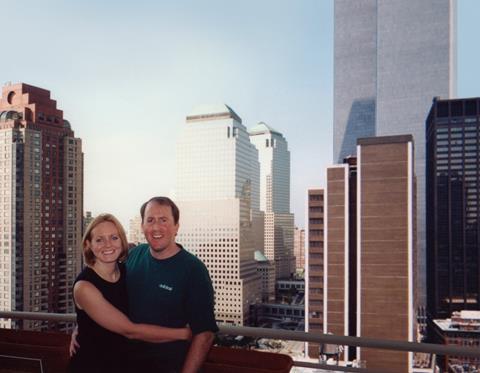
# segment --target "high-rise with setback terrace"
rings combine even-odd
[[[83,157],[81,140],[74,137],[74,133],[68,121],[64,119],[62,111],[57,108],[56,101],[51,99],[49,91],[22,83],[4,85],[0,102],[0,274],[0,310],[67,313],[73,311],[72,287],[81,265],[81,247],[83,196]],[[24,322],[23,328],[46,328],[49,326],[38,321]],[[12,321],[0,320],[0,327],[12,327]]]

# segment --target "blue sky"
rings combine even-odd
[[[92,1],[26,0],[17,2],[0,0],[2,12],[2,57],[0,61],[0,82],[24,82],[50,90],[78,136],[82,138],[85,157],[85,209],[98,213],[106,211],[116,214],[125,225],[136,214],[141,203],[152,195],[170,194],[175,188],[175,145],[189,111],[198,104],[226,103],[238,113],[248,128],[262,120],[282,132],[288,141],[292,160],[292,208],[298,224],[304,226],[306,188],[323,185],[324,170],[332,161],[333,21],[333,2],[329,0],[273,0],[230,2],[213,0],[197,1]],[[458,0],[458,93],[459,97],[480,95],[480,52],[477,47],[480,13],[480,2],[473,0]]]

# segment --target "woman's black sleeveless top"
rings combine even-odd
[[[72,357],[70,365],[70,372],[120,372],[125,371],[127,363],[126,359],[127,351],[127,339],[119,334],[111,332],[97,324],[94,320],[91,319],[85,311],[75,307],[77,316],[78,334],[78,340],[81,349],[77,349],[77,353]],[[100,277],[93,269],[86,267],[77,277],[75,283],[78,281],[87,281],[93,284],[102,294],[104,298],[120,311],[126,315],[128,311],[128,299],[126,285],[126,270],[124,265],[120,264],[120,279],[115,283],[108,282]]]

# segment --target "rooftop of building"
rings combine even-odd
[[[459,312],[455,312],[452,314],[452,318],[456,317],[460,317],[461,319],[476,320],[478,321],[476,322],[480,322],[480,310],[463,310]]]
[[[254,126],[249,129],[248,132],[251,135],[257,135],[269,133],[276,134],[277,134],[281,136],[283,135],[281,133],[265,123],[266,122],[259,122]]]
[[[391,144],[402,143],[413,142],[413,136],[409,134],[404,135],[382,136],[359,138],[357,140],[357,145],[370,145]]]
[[[195,107],[186,117],[187,121],[193,121],[214,119],[218,119],[231,118],[236,120],[241,123],[242,121],[238,115],[232,108],[222,102],[217,104],[202,104]]]
[[[480,333],[480,311],[463,310],[458,312],[453,312],[451,318],[443,319],[437,319],[433,321],[442,331],[449,332],[473,332]]]
[[[260,262],[268,262],[268,260],[261,251],[257,250],[254,253],[254,255],[255,261]]]
[[[16,83],[8,82],[2,87],[2,91],[5,92],[18,91],[26,93],[33,93],[38,96],[42,96],[48,99],[50,98],[50,91],[39,87],[21,82]]]
[[[277,280],[277,284],[284,284],[299,285],[303,285],[305,281],[303,280],[305,279],[299,279],[285,278],[283,279],[279,279]]]
[[[24,83],[8,83],[2,87],[0,99],[0,121],[5,122],[11,120],[22,120],[26,123],[36,122],[41,124],[58,128],[66,128],[71,130],[70,122],[63,120],[63,111],[58,109],[56,100],[51,98],[50,91]]]

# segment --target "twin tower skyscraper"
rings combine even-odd
[[[417,186],[417,214],[419,294],[421,302],[425,302],[426,266],[426,184],[425,180],[426,158],[426,119],[434,97],[450,98],[456,95],[456,0],[428,0],[416,1],[394,0],[363,0],[359,1],[335,0],[334,5],[334,112],[333,161],[340,164],[345,157],[356,154],[357,138],[412,134],[415,148],[415,171]]]
[[[371,338],[416,341],[421,339],[421,326],[417,325],[417,310],[426,304],[426,194],[426,121],[434,97],[450,98],[455,95],[456,77],[456,2],[452,0],[335,0],[334,5],[334,108],[333,161],[338,164],[327,169],[324,196],[325,218],[323,292],[323,311],[312,307],[308,315],[313,330],[323,322],[323,332]],[[344,361],[355,359],[365,361],[368,368],[384,372],[411,372],[416,361],[412,353],[392,352],[361,348],[348,348],[342,355]]]

